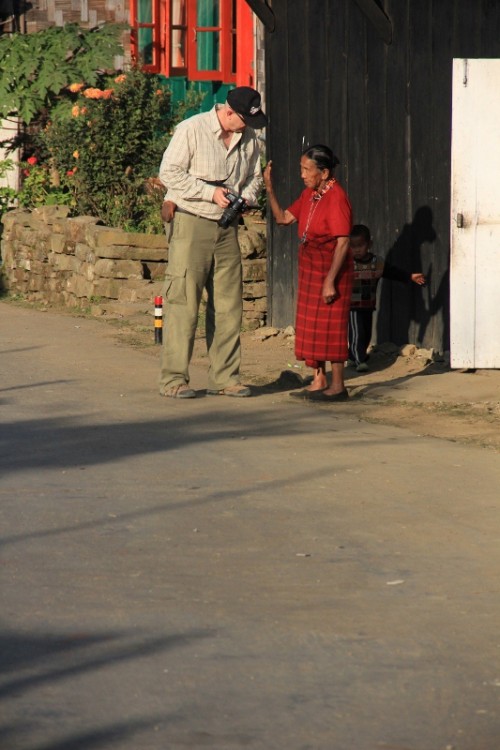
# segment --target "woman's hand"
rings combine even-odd
[[[326,304],[330,304],[334,302],[338,295],[333,281],[326,277],[323,283],[322,292],[322,296],[323,300]]]
[[[263,178],[266,190],[272,190],[272,178],[271,174],[272,168],[272,161],[270,160],[267,164],[263,172]]]
[[[339,296],[335,285],[335,281],[342,267],[349,249],[349,236],[341,236],[337,238],[337,242],[333,256],[332,263],[327,275],[324,280],[322,290],[322,295],[323,301],[327,304],[333,303]]]
[[[272,169],[272,161],[270,160],[263,171],[263,178],[267,194],[267,200],[277,224],[282,225],[289,225],[295,223],[296,219],[287,209],[283,210],[279,204],[273,189],[271,173]]]

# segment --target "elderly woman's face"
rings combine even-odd
[[[327,169],[319,169],[315,161],[302,155],[300,164],[301,166],[301,178],[303,179],[305,186],[313,189],[317,189],[328,180],[329,174]]]

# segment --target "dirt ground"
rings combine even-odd
[[[500,371],[484,370],[472,372],[453,370],[443,362],[433,362],[420,355],[402,356],[391,344],[372,351],[369,362],[370,371],[358,374],[354,368],[346,367],[345,373],[346,383],[351,399],[346,403],[319,407],[352,412],[359,418],[370,422],[404,426],[419,434],[475,444],[500,452]],[[293,374],[299,379],[311,374],[303,364],[294,360],[293,339],[287,339],[282,333],[263,341],[251,334],[243,336],[244,372],[249,383],[272,383],[277,379],[285,384],[289,378],[293,387]]]
[[[500,370],[453,371],[445,362],[431,362],[422,349],[404,357],[393,344],[385,344],[371,351],[368,373],[357,373],[354,368],[346,367],[345,375],[347,388],[351,397],[347,403],[320,405],[310,403],[310,408],[325,408],[352,414],[365,421],[406,427],[418,434],[477,445],[500,452]],[[288,398],[291,390],[299,388],[311,373],[302,362],[297,362],[294,355],[294,339],[281,329],[263,328],[255,330],[242,333],[242,380],[260,392],[275,392],[279,397]],[[118,321],[114,321],[119,336],[133,345],[147,347],[156,355],[159,348],[151,343],[152,334],[149,325],[123,325]],[[207,365],[207,358],[203,331],[199,332],[195,345],[193,364]]]
[[[199,398],[188,404],[158,397],[159,347],[154,344],[153,319],[87,319],[88,312],[32,309],[1,301],[0,471],[1,579],[2,601],[0,677],[2,749],[9,750],[276,750],[496,750],[498,746],[499,501],[500,465],[496,451],[418,435],[421,417],[430,409],[429,431],[448,426],[455,440],[460,418],[440,417],[436,402],[450,409],[466,397],[482,408],[498,391],[497,373],[454,373],[442,365],[424,366],[424,357],[400,357],[383,350],[372,356],[368,376],[346,370],[351,399],[340,404],[313,404],[288,397],[305,373],[283,331],[262,340],[263,330],[243,334],[243,380],[253,383],[254,399],[205,399],[207,361],[200,335],[191,370]],[[479,422],[467,404],[465,438]],[[398,427],[364,420],[398,421]]]
[[[345,378],[350,397],[349,401],[337,404],[307,404],[311,408],[332,409],[368,422],[395,425],[407,428],[417,434],[472,444],[500,452],[500,370],[453,370],[444,362],[431,362],[423,349],[404,356],[393,344],[384,344],[371,351],[368,373],[357,373],[354,368],[346,367]],[[294,354],[294,339],[283,330],[267,327],[242,333],[242,381],[254,387],[257,393],[275,393],[276,397],[288,399],[290,391],[300,387],[310,374],[304,363],[296,361]],[[141,348],[154,356],[159,356],[160,347],[154,343],[153,317],[144,316],[128,319],[103,316],[99,320],[115,329],[117,339],[128,345]],[[207,366],[207,358],[203,331],[200,327],[195,344],[192,365]],[[87,315],[88,311],[71,312],[62,308],[60,314]],[[11,300],[12,304],[28,305],[24,302]]]

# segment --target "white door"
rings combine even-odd
[[[450,344],[451,366],[455,368],[500,368],[500,59],[454,59],[453,64],[451,214],[450,309]]]

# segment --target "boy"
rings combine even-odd
[[[376,307],[376,293],[379,280],[383,278],[405,282],[411,281],[419,285],[425,285],[425,276],[420,273],[409,273],[386,263],[383,258],[377,256],[371,252],[372,241],[370,231],[367,226],[360,224],[353,227],[350,237],[350,245],[354,261],[354,281],[349,318],[349,358],[347,364],[355,366],[358,372],[368,371],[367,358],[367,350],[371,340],[373,314]]]

